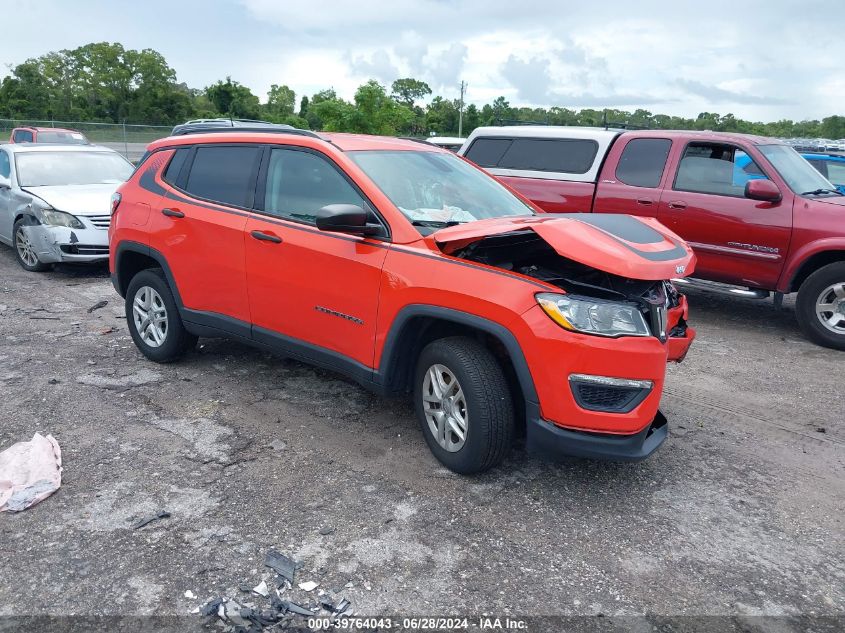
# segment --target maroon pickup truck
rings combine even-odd
[[[774,291],[777,305],[786,293],[797,292],[796,313],[801,330],[815,343],[845,351],[845,197],[792,148],[772,138],[727,133],[682,131],[630,131],[569,127],[522,126],[477,128],[459,152],[550,213],[583,212],[621,213],[654,217],[687,241],[698,255],[694,283],[738,294],[763,297]]]

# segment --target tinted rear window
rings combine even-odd
[[[477,139],[468,150],[466,157],[483,167],[518,170],[583,174],[590,170],[598,151],[598,143],[590,139],[547,139],[516,138],[512,139]]]
[[[198,148],[186,183],[185,190],[195,196],[209,200],[242,207],[250,204],[255,185],[254,174],[260,151],[258,147],[210,146]]]
[[[466,153],[467,158],[482,167],[495,167],[512,143],[511,139],[479,138],[474,141]]]
[[[617,180],[632,186],[655,188],[659,185],[671,146],[671,141],[667,139],[632,139],[624,148],[615,173]]]

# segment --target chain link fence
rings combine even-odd
[[[137,162],[143,154],[147,145],[151,142],[169,135],[172,126],[104,123],[61,121],[26,120],[0,119],[0,143],[8,140],[14,128],[27,126],[67,128],[81,132],[86,135],[91,143],[105,146],[119,152],[132,162]]]

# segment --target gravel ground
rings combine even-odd
[[[296,580],[320,583],[311,593],[295,588],[286,594],[304,604],[320,591],[350,599],[359,613],[370,615],[623,616],[842,616],[845,606],[843,432],[842,353],[813,346],[798,331],[791,300],[778,312],[768,302],[691,292],[691,320],[700,334],[684,364],[671,366],[662,406],[672,426],[669,441],[649,461],[633,465],[575,461],[556,465],[531,458],[517,447],[502,466],[485,475],[466,479],[441,468],[426,448],[408,402],[378,398],[335,375],[230,342],[206,339],[181,363],[161,367],[145,360],[129,339],[122,305],[103,268],[60,267],[46,274],[28,274],[15,263],[10,249],[0,246],[0,449],[39,433],[51,433],[63,447],[63,485],[57,493],[24,513],[0,515],[0,615],[183,615],[220,594],[251,600],[238,586],[273,580],[262,558],[272,548],[303,562]],[[160,510],[172,515],[137,530],[132,524]],[[795,621],[775,619],[770,630],[800,630]],[[86,309],[104,299],[109,304],[91,313]]]

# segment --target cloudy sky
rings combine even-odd
[[[562,0],[204,0],[3,0],[6,27],[0,42],[0,73],[29,57],[94,41],[118,41],[131,48],[154,48],[163,54],[184,83],[200,88],[228,75],[264,97],[271,83],[289,84],[299,96],[330,87],[349,99],[358,85],[370,77],[387,84],[397,77],[410,76],[426,80],[438,94],[457,98],[461,78],[468,82],[467,101],[483,104],[502,94],[514,105],[643,108],[659,113],[693,116],[702,111],[731,112],[739,117],[760,120],[819,118],[845,112],[845,29],[840,24],[844,0]]]

